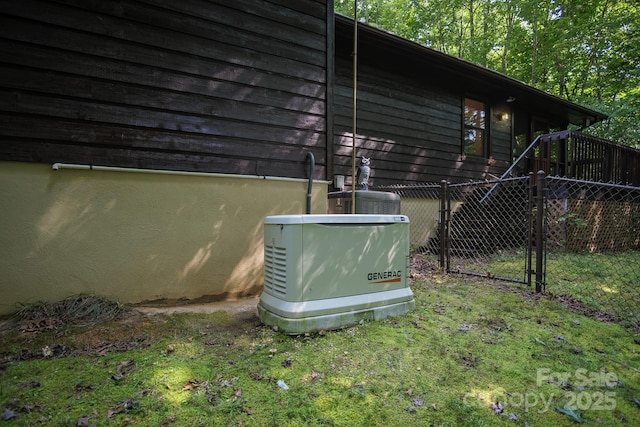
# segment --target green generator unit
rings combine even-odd
[[[355,215],[332,214],[328,215],[282,215],[266,217],[264,221],[264,288],[257,307],[258,315],[262,322],[289,334],[300,334],[324,330],[337,329],[353,325],[364,319],[380,320],[390,316],[404,315],[416,306],[408,281],[409,245],[409,218],[402,215],[359,214]]]

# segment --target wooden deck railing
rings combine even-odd
[[[589,181],[613,183],[640,187],[640,150],[614,143],[610,141],[586,135],[572,131],[562,131],[537,137],[531,144],[503,175],[503,177],[526,174],[543,170],[546,174]]]

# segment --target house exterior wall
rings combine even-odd
[[[102,295],[124,303],[136,303],[159,300],[225,299],[260,294],[263,282],[263,221],[265,216],[276,214],[299,214],[305,212],[307,180],[263,178],[226,175],[184,175],[104,170],[51,169],[51,165],[19,162],[0,162],[0,233],[0,315],[11,313],[18,305],[42,301],[54,301],[78,294]],[[316,181],[313,188],[312,213],[327,213],[327,181]]]
[[[489,148],[488,156],[462,155],[462,103],[468,93],[463,90],[444,87],[427,75],[421,77],[404,71],[393,71],[376,64],[377,58],[361,58],[358,68],[357,97],[357,157],[370,157],[373,173],[370,182],[374,185],[384,185],[400,183],[435,182],[445,179],[454,182],[485,178],[488,174],[499,175],[507,169],[510,163],[511,137],[511,115],[508,105],[492,105],[488,98],[476,95],[479,100],[487,100],[487,144]],[[334,170],[336,174],[350,175],[353,125],[353,64],[343,55],[336,58],[336,71],[334,139]],[[507,113],[506,120],[497,120],[501,113]]]
[[[0,68],[0,160],[81,163],[112,166],[306,178],[305,151],[312,151],[316,158],[316,179],[326,179],[328,56],[328,16],[333,16],[332,2],[313,0],[288,1],[224,0],[141,1],[65,0],[58,2],[29,0],[4,3],[0,24],[0,52],[4,61]]]
[[[313,213],[326,213],[327,136],[332,118],[330,110],[332,55],[333,2],[326,0],[217,0],[212,2],[156,0],[64,0],[60,1],[26,0],[4,4],[0,24],[0,185],[1,214],[0,314],[15,309],[15,303],[53,300],[79,293],[97,293],[128,303],[164,299],[218,299],[259,293],[262,285],[262,221],[265,215],[305,213],[309,152],[315,156]],[[193,176],[105,171],[51,170],[51,165],[58,162],[144,170],[210,173],[215,175]]]

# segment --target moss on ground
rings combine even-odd
[[[438,426],[521,425],[573,425],[581,419],[592,425],[640,425],[640,346],[632,330],[580,314],[559,300],[539,296],[515,286],[427,274],[412,284],[417,308],[408,315],[309,336],[288,337],[260,324],[256,316],[239,318],[227,313],[140,316],[84,327],[63,326],[41,333],[5,332],[0,345],[0,409],[7,420],[2,425],[82,425],[209,426],[213,425],[278,426],[326,425],[349,426],[434,425]],[[288,386],[287,391],[277,384],[280,379]]]

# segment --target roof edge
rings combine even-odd
[[[396,43],[405,48],[419,54],[427,55],[438,58],[441,62],[446,63],[460,70],[479,74],[486,78],[491,79],[500,84],[507,85],[518,91],[528,93],[532,96],[542,98],[548,101],[563,105],[565,107],[586,116],[590,116],[593,120],[586,127],[594,123],[605,120],[610,117],[608,115],[573,102],[534,87],[519,80],[486,67],[481,66],[460,58],[455,57],[432,48],[404,38],[386,30],[362,22],[358,22],[358,32],[362,32],[371,36],[384,39],[391,43]],[[335,13],[336,24],[354,26],[354,20],[344,15]]]

